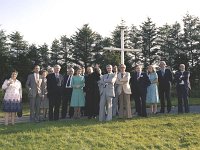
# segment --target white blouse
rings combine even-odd
[[[4,100],[12,100],[10,101],[15,100],[16,102],[16,100],[20,101],[22,98],[22,89],[21,82],[18,80],[17,80],[11,84],[9,86],[10,81],[9,80],[5,80],[2,86],[2,89],[5,90]]]

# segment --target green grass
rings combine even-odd
[[[113,121],[105,123],[101,123],[94,119],[92,120],[84,119],[52,122],[34,123],[22,123],[6,127],[0,124],[0,149],[17,150],[15,149],[26,150],[33,149],[37,150],[44,149],[60,149],[67,150],[65,149],[74,150],[72,149],[84,150],[93,149],[91,150],[105,149],[105,150],[109,149],[113,150],[120,149],[129,150],[137,149],[142,150],[157,149],[164,150],[171,149],[169,150],[182,149],[193,149],[195,150],[200,149],[200,114],[185,114],[181,115],[163,115],[153,116],[146,118],[142,118],[136,117],[130,120],[120,120],[114,119]]]
[[[23,103],[23,115],[29,115],[29,113],[30,111],[28,102],[24,102],[26,103]],[[192,105],[200,105],[200,98],[189,98],[189,104]],[[172,98],[172,104],[173,106],[177,106],[177,98]],[[4,113],[2,111],[2,106],[0,102],[0,117],[1,119],[4,115]],[[132,101],[132,106],[133,108],[135,104],[133,100]],[[157,105],[160,106],[160,105],[161,104]],[[147,107],[149,107],[148,104]]]

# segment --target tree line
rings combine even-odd
[[[42,45],[31,44],[26,41],[21,33],[17,31],[7,35],[3,29],[0,29],[0,77],[1,83],[7,75],[8,76],[11,70],[15,69],[19,71],[19,78],[23,83],[26,81],[27,75],[31,72],[34,65],[37,64],[44,68],[58,64],[59,64],[64,68],[63,72],[65,72],[67,66],[95,66],[95,64],[100,64],[101,68],[105,68],[106,64],[116,65],[120,65],[120,52],[103,51],[103,47],[120,47],[121,42],[120,29],[120,25],[116,26],[110,37],[103,37],[98,33],[92,30],[88,24],[85,24],[80,28],[70,37],[64,35],[54,40],[50,46],[45,43]],[[133,66],[138,63],[143,63],[145,67],[149,64],[153,64],[163,60],[170,66],[172,70],[177,70],[180,63],[184,63],[191,72],[192,82],[199,82],[200,76],[200,22],[199,17],[186,14],[183,18],[181,23],[176,22],[173,24],[166,24],[158,28],[151,18],[148,18],[138,27],[133,24],[129,27],[125,26],[125,48],[130,48],[141,49],[141,52],[125,52],[125,63],[127,66],[128,71],[131,71]]]

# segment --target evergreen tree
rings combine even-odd
[[[40,58],[40,52],[36,45],[34,44],[33,44],[29,46],[29,48],[27,56],[33,64],[33,65],[38,64],[36,65],[41,65],[42,60]]]
[[[78,65],[87,67],[88,66],[92,65],[95,62],[94,57],[94,49],[92,45],[95,43],[96,43],[96,38],[98,34],[91,29],[88,24],[84,24],[82,28],[75,32],[75,34],[71,37],[72,47],[71,52],[72,50],[72,62]]]
[[[47,68],[50,64],[50,54],[48,46],[45,42],[43,45],[39,46],[38,50],[40,54],[40,59],[42,68]]]
[[[64,63],[63,60],[63,52],[60,45],[60,41],[56,39],[52,42],[51,51],[51,65],[60,64],[60,65]]]
[[[0,69],[1,67],[0,72],[0,83],[2,83],[4,79],[7,75],[7,74],[10,70],[9,57],[9,49],[7,41],[7,37],[4,30],[0,30]]]
[[[156,25],[152,22],[150,18],[147,18],[147,21],[143,22],[145,23],[142,23],[140,35],[142,40],[141,45],[142,43],[142,47],[143,57],[145,58],[143,58],[145,66],[148,64],[152,64],[153,63],[157,60],[158,60],[157,51],[158,53],[159,48],[156,41],[157,35],[157,30]]]
[[[30,61],[27,56],[28,50],[27,42],[24,39],[23,41],[23,36],[18,32],[14,32],[9,36],[10,38],[10,60],[10,64],[12,68],[17,70],[19,72],[18,79],[22,82],[23,86],[25,82],[28,74],[29,74],[32,69],[33,64]]]
[[[141,42],[140,32],[139,28],[138,30],[136,26],[132,25],[129,31],[129,48],[136,49],[142,49]],[[143,57],[143,53],[141,52],[129,52],[130,56],[129,54],[129,61],[128,65],[129,64],[129,62],[132,67],[134,64],[134,66],[139,63],[140,63]]]
[[[63,51],[63,60],[61,60],[65,63],[63,64],[64,66],[65,67],[70,64],[72,55],[71,50],[72,47],[70,37],[69,39],[66,35],[62,35],[64,36],[61,36],[60,41],[61,51]]]
[[[27,54],[28,50],[27,45],[28,45],[26,41],[23,40],[23,36],[17,31],[15,32],[14,32],[9,36],[10,38],[11,43],[10,44],[10,53],[13,57],[18,58],[20,54],[25,55]]]
[[[191,67],[195,66],[196,62],[197,63],[199,56],[200,42],[200,22],[198,17],[195,17],[191,15],[187,14],[183,17],[184,29],[184,35],[183,39],[184,45],[184,51],[189,55],[190,59]]]

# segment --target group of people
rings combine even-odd
[[[160,63],[160,68],[157,72],[153,65],[149,65],[144,73],[143,70],[142,65],[136,65],[133,75],[126,71],[126,65],[122,64],[119,67],[110,65],[106,65],[107,74],[102,75],[101,70],[98,66],[94,67],[88,67],[85,74],[84,68],[78,68],[75,70],[72,68],[68,68],[66,73],[63,77],[60,73],[61,66],[56,65],[48,70],[40,70],[40,66],[36,65],[34,68],[33,73],[29,75],[26,82],[26,86],[30,103],[30,121],[35,122],[39,122],[48,118],[50,121],[68,117],[77,119],[84,115],[88,117],[89,119],[99,117],[99,121],[111,121],[113,116],[118,116],[118,118],[124,118],[131,119],[133,114],[143,117],[147,117],[146,103],[151,105],[151,114],[165,113],[165,104],[167,101],[167,112],[171,112],[171,105],[170,94],[171,84],[175,82],[178,99],[178,113],[189,112],[188,97],[188,92],[190,88],[190,84],[189,80],[190,74],[185,68],[185,64],[180,64],[179,70],[173,75],[170,69],[166,67],[166,63],[162,60]],[[22,86],[20,82],[17,78],[18,73],[17,71],[13,71],[10,79],[6,79],[1,87],[5,92],[3,103],[3,110],[5,113],[5,125],[8,125],[9,121],[9,116],[11,116],[11,123],[15,125],[15,120],[16,112],[19,112],[22,108],[21,99],[22,101]],[[133,113],[131,108],[131,95],[135,102],[135,112]],[[161,104],[161,108],[158,113],[157,106],[158,102]]]

